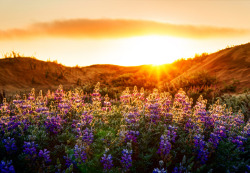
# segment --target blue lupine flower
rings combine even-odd
[[[80,165],[83,161],[84,163],[87,158],[85,150],[85,148],[82,144],[82,146],[78,146],[77,143],[74,148],[74,154],[75,158],[78,162]]]
[[[28,156],[28,160],[29,159],[35,160],[37,156],[37,153],[36,148],[39,146],[33,142],[24,142],[23,149],[24,147],[23,152]]]
[[[125,172],[129,170],[129,169],[132,165],[132,155],[131,157],[132,153],[132,150],[128,151],[130,150],[124,149],[123,148],[121,162],[123,168]]]
[[[16,143],[15,139],[13,138],[8,137],[7,139],[3,139],[3,141],[2,141],[6,149],[6,151],[11,153],[16,151],[17,150]]]
[[[113,163],[111,162],[113,162],[111,154],[107,155],[105,152],[103,155],[103,157],[101,157],[101,161],[100,161],[103,165],[104,171],[106,171],[112,168],[113,167]]]
[[[165,168],[159,169],[160,168],[155,168],[153,171],[153,173],[167,173],[166,170],[163,169]]]
[[[38,156],[43,159],[45,159],[43,160],[47,163],[51,162],[50,156],[49,153],[51,152],[46,149],[43,150],[45,151],[41,150],[40,149]]]
[[[207,162],[209,152],[208,151],[206,144],[206,143],[201,135],[197,135],[194,137],[195,149],[198,153],[198,154],[197,158],[202,162],[200,163],[205,164],[206,160]]]
[[[3,173],[15,173],[15,170],[13,165],[12,164],[12,160],[6,162],[2,160],[0,163],[0,172]]]

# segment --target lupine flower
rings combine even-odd
[[[167,133],[170,140],[171,140],[174,144],[177,136],[176,130],[177,132],[177,127],[169,125],[168,129],[169,129]]]
[[[125,172],[129,170],[129,169],[132,165],[132,155],[131,157],[132,153],[132,150],[129,151],[128,149],[123,149],[122,154],[121,163],[123,168]]]
[[[93,120],[93,115],[88,113],[86,110],[82,115],[81,117],[81,121],[80,126],[85,126],[91,124]],[[79,125],[78,126],[79,128]]]
[[[250,137],[250,119],[249,119],[244,128],[243,133],[246,135],[244,136]]]
[[[80,165],[83,161],[83,164],[87,158],[86,151],[85,150],[86,148],[82,145],[78,146],[77,143],[74,148],[74,154],[75,158],[78,162]]]
[[[109,100],[108,94],[106,94],[105,97],[104,104],[103,102],[104,107],[101,109],[104,111],[110,111],[111,109],[111,102]]]
[[[166,158],[170,152],[170,151],[172,147],[172,146],[167,136],[166,135],[162,135],[161,138],[160,145],[157,153],[161,155],[161,157]]]
[[[170,152],[170,151],[172,147],[171,141],[173,143],[175,143],[175,138],[177,137],[176,132],[176,130],[177,128],[173,126],[169,126],[169,130],[166,130],[164,135],[162,135],[160,139],[161,139],[159,148],[157,153],[164,159],[167,157]]]
[[[163,160],[160,160],[159,162],[160,168],[155,168],[153,171],[153,173],[167,173],[167,170],[163,168],[162,168],[164,163]]]
[[[87,128],[84,128],[86,129],[82,131],[80,127],[76,129],[77,133],[78,133],[77,138],[81,139],[82,140],[84,144],[89,145],[91,145],[93,141],[94,137],[93,132],[91,129]],[[77,125],[78,127],[78,124]]]
[[[36,148],[39,146],[33,142],[24,142],[23,149],[24,147],[23,152],[28,156],[28,160],[29,159],[35,160],[37,156],[37,153]]]
[[[206,143],[204,140],[204,136],[203,138],[201,135],[197,135],[194,137],[195,149],[196,150],[198,155],[197,158],[199,161],[200,159],[201,164],[205,164],[206,160],[207,162],[209,152],[208,151]]]
[[[111,162],[113,162],[111,154],[107,155],[105,152],[103,155],[103,157],[101,157],[101,161],[99,161],[103,164],[103,168],[105,172],[108,170],[109,170],[113,167],[113,163]]]
[[[13,165],[12,164],[12,160],[6,162],[2,160],[0,163],[0,172],[3,173],[15,173],[15,170]]]
[[[6,151],[11,153],[16,151],[17,150],[16,143],[15,139],[13,138],[8,137],[7,139],[3,139],[3,141],[2,141],[6,149]]]
[[[132,141],[133,143],[137,143],[137,138],[139,135],[139,131],[134,131],[131,130],[127,131],[127,132],[125,136],[125,143]]]
[[[160,169],[159,168],[155,168],[153,171],[153,173],[167,173],[167,172],[164,168]]]
[[[68,169],[70,166],[73,162],[72,161],[72,157],[70,157],[67,155],[68,156],[63,156],[64,160],[65,158],[66,163],[65,164]]]
[[[51,152],[46,149],[43,150],[40,150],[38,156],[41,158],[47,163],[51,162],[50,155],[49,153]]]
[[[210,135],[210,137],[208,141],[211,143],[214,148],[218,148],[217,147],[221,139],[221,137],[217,134],[212,132]]]
[[[140,116],[138,112],[132,112],[134,113],[130,112],[126,114],[124,114],[124,118],[127,123],[133,126],[136,124],[134,123],[138,123],[140,119]]]

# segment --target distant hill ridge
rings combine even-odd
[[[151,78],[156,78],[156,73],[154,70],[160,70],[148,65],[134,66],[128,67],[113,65],[95,65],[83,67],[69,67],[53,62],[47,62],[27,57],[22,57],[20,58],[8,58],[0,59],[0,90],[4,90],[7,92],[28,91],[33,87],[44,90],[57,88],[59,84],[61,84],[67,87],[81,85],[88,83],[94,84],[98,81],[107,85],[108,86],[112,86],[112,82],[120,76],[127,74],[143,74]],[[204,70],[210,74],[215,76],[222,82],[228,82],[234,79],[239,81],[239,88],[250,88],[250,43],[225,49],[208,55],[204,58],[198,61],[186,60],[181,63],[177,61],[171,65],[170,64],[162,65],[161,69],[162,73],[172,73],[175,69],[176,74],[172,75],[172,81],[181,77]]]

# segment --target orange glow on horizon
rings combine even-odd
[[[236,40],[226,39],[217,39],[199,40],[155,35],[153,36],[145,36],[116,39],[105,39],[97,40],[89,39],[77,40],[57,38],[49,38],[27,41],[0,41],[0,52],[3,55],[8,52],[15,51],[26,56],[32,56],[45,61],[49,59],[52,61],[57,60],[57,62],[67,66],[86,66],[96,64],[110,64],[126,66],[134,66],[148,64],[158,65],[171,63],[178,59],[194,57],[196,53],[200,54],[204,52],[212,53],[225,48],[228,46],[246,43],[249,41],[248,37],[243,37]]]

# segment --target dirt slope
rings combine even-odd
[[[208,56],[201,62],[197,64],[190,68],[187,72],[187,74],[194,73],[198,71],[200,71],[205,70],[211,74],[216,76],[219,80],[227,83],[232,81],[233,80],[238,80],[239,82],[239,86],[237,87],[241,88],[246,87],[244,88],[250,87],[250,43],[242,45],[241,45],[230,48],[225,49],[215,53],[211,54]]]

